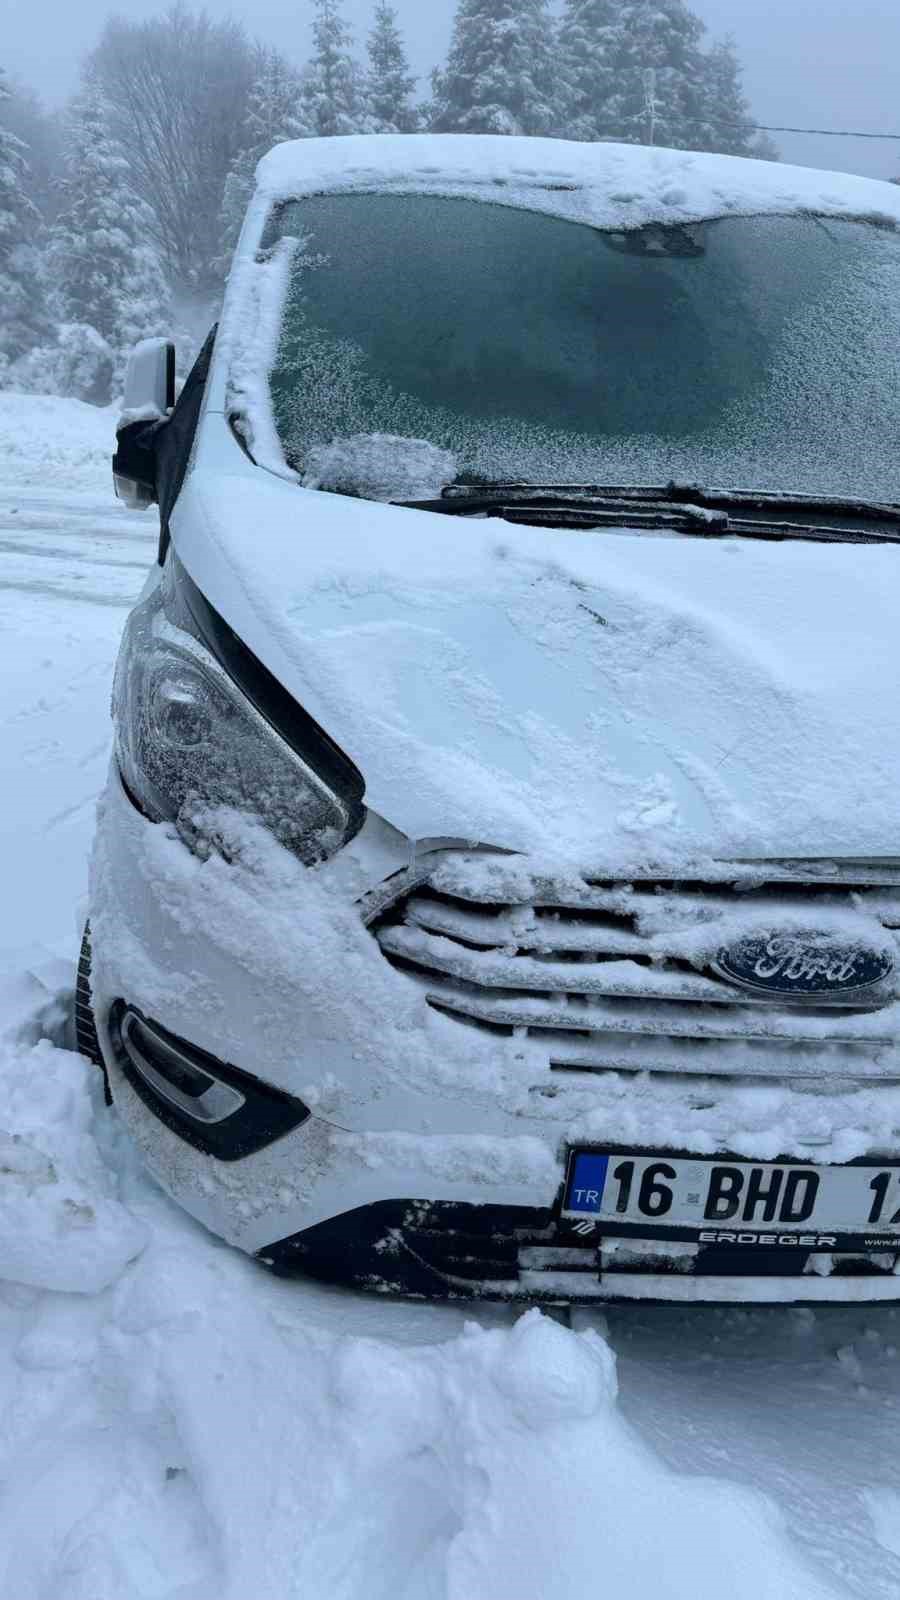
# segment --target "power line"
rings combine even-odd
[[[717,125],[744,129],[748,131],[761,131],[774,133],[805,134],[830,137],[869,139],[900,142],[900,133],[885,133],[855,130],[841,130],[752,124],[748,122],[726,121],[715,117]]]
[[[734,120],[713,116],[708,119],[718,127],[738,128],[747,133],[758,132],[795,134],[842,138],[853,138],[900,142],[900,133],[887,133],[857,130],[842,130],[776,125],[755,124],[747,120]],[[647,120],[651,107],[657,121],[662,110],[662,104],[655,92],[655,84],[650,88],[645,74],[645,105],[641,112],[631,115],[624,119],[631,124]]]

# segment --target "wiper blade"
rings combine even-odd
[[[697,525],[698,531],[713,534],[729,531],[729,518],[727,512],[687,502],[677,503],[663,491],[635,491],[576,486],[478,484],[449,486],[438,499],[401,502],[406,508],[436,511],[443,514],[464,516],[487,515],[500,516],[507,520],[591,528],[600,526],[621,527],[625,518],[629,527],[678,528]]]
[[[805,494],[778,490],[748,490],[700,487],[695,485],[673,483],[667,486],[666,493],[676,501],[684,497],[708,507],[740,512],[754,510],[771,516],[790,511],[809,518],[834,519],[838,523],[847,517],[864,521],[888,521],[900,525],[900,503],[867,500],[863,498]]]
[[[442,499],[477,497],[511,499],[539,497],[561,498],[567,501],[605,501],[610,499],[631,503],[667,502],[723,510],[734,508],[820,512],[826,515],[846,514],[900,521],[900,503],[872,501],[863,498],[805,494],[776,490],[749,490],[706,486],[695,483],[671,481],[664,485],[532,484],[504,482],[455,483],[444,489]]]
[[[900,505],[866,501],[759,491],[707,489],[694,485],[672,483],[655,487],[541,484],[459,483],[447,487],[438,499],[402,502],[406,507],[460,516],[492,516],[516,523],[590,530],[606,527],[668,530],[708,537],[729,535],[773,540],[812,540],[818,542],[900,543]],[[873,523],[893,523],[891,530],[873,528]]]

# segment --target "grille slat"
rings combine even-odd
[[[867,1018],[856,1019],[857,1026],[842,1016],[839,1030],[827,1019],[806,1019],[793,1013],[783,1018],[772,1011],[713,1018],[700,1007],[674,1008],[663,1016],[657,1011],[608,1008],[597,1002],[569,1006],[552,995],[547,1000],[454,994],[450,989],[423,984],[429,1003],[458,1015],[513,1028],[593,1033],[634,1034],[672,1039],[770,1041],[786,1044],[848,1045],[882,1049],[895,1043],[891,1032],[875,1033],[862,1027]]]
[[[537,960],[528,955],[507,954],[504,949],[487,951],[470,948],[460,942],[413,927],[385,928],[378,937],[385,954],[398,956],[430,971],[444,973],[484,989],[524,990],[551,995],[565,993],[651,997],[663,1000],[713,1000],[726,998],[718,985],[704,977],[643,968],[633,961],[622,960],[570,963]]]
[[[429,882],[438,893],[481,904],[552,904],[572,906],[591,903],[610,908],[628,897],[661,892],[724,895],[771,892],[774,886],[845,893],[869,888],[883,896],[893,890],[896,903],[900,903],[900,858],[884,861],[799,860],[795,862],[771,860],[706,863],[695,868],[681,867],[677,873],[638,867],[628,872],[589,871],[567,876],[546,874],[535,870],[530,860],[508,855],[474,854],[460,851],[447,854],[432,871]]]
[[[900,1057],[887,1047],[872,1048],[868,1042],[842,1041],[838,1046],[846,1058],[843,1064],[832,1064],[821,1042],[781,1042],[772,1039],[718,1038],[692,1036],[598,1033],[587,1036],[547,1036],[550,1071],[564,1075],[652,1072],[656,1075],[681,1079],[740,1078],[745,1081],[770,1080],[797,1085],[818,1085],[826,1073],[830,1084],[844,1081],[855,1087],[868,1083],[900,1082]]]
[[[549,996],[551,1010],[561,996],[600,997],[671,1003],[710,1003],[736,1010],[774,1013],[781,1009],[770,997],[736,990],[721,980],[685,972],[670,964],[649,967],[612,955],[606,962],[587,959],[577,963],[538,960],[529,955],[508,954],[505,949],[485,951],[409,926],[384,927],[378,935],[383,952],[427,973],[445,975],[489,996],[493,990]],[[817,1008],[860,1011],[859,1001],[835,1001],[820,1004]],[[779,1032],[776,1022],[769,1026],[762,1024],[752,1032]],[[829,1038],[827,1025],[810,1036]],[[793,1015],[807,1013],[809,1006],[789,1008]]]
[[[447,852],[430,875],[382,913],[372,928],[386,957],[416,984],[431,1007],[473,1027],[540,1038],[562,1065],[600,1072],[615,1070],[746,1076],[895,1081],[900,1070],[900,1012],[893,989],[882,988],[866,996],[777,997],[740,989],[702,964],[690,951],[715,943],[717,922],[729,941],[744,926],[815,926],[825,909],[830,923],[842,912],[868,920],[875,938],[900,922],[900,863],[727,863],[678,878],[635,876],[630,881],[542,874],[517,858]]]
[[[434,899],[412,897],[407,906],[407,921],[428,933],[454,938],[469,946],[486,949],[506,947],[520,951],[597,953],[624,955],[642,955],[646,953],[646,940],[630,929],[626,920],[620,927],[594,924],[555,914],[541,916],[538,912],[512,913],[504,911],[482,914]]]

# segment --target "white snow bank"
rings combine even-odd
[[[0,396],[0,482],[15,482],[19,487],[56,485],[78,490],[95,489],[102,479],[108,485],[112,503],[111,457],[115,446],[115,407],[98,408],[73,399],[1,391]]]
[[[13,999],[12,1016],[0,1015],[0,1084],[0,1278],[39,1288],[93,1294],[112,1283],[145,1245],[145,1229],[118,1203],[113,1179],[100,1158],[93,1134],[93,1107],[88,1089],[97,1087],[98,1074],[83,1059],[43,1039],[31,1044],[31,1038],[50,1022],[56,1033],[66,1002],[61,994],[52,995],[31,974],[0,983],[0,1000]],[[30,998],[31,1020],[25,1016]]]
[[[647,222],[695,221],[724,215],[813,213],[832,216],[876,216],[900,224],[900,190],[881,180],[729,156],[624,145],[515,137],[509,136],[433,135],[363,136],[294,141],[279,145],[264,158],[257,169],[257,204],[266,210],[273,202],[328,190],[377,190],[470,193],[484,199],[486,188],[498,203],[535,209],[604,227],[635,227]]]
[[[65,1036],[72,1003],[68,987],[73,975],[70,962],[45,956],[27,971],[0,970],[0,1281],[91,1296],[111,1284],[144,1247],[146,1230],[116,1199],[115,1182],[99,1155],[93,1133],[94,1109],[90,1093],[98,1091],[98,1074],[83,1059],[54,1044]]]
[[[717,1600],[726,1578],[735,1600],[824,1600],[827,1593],[795,1548],[775,1507],[754,1491],[673,1470],[648,1447],[617,1410],[615,1359],[596,1331],[574,1335],[533,1311],[508,1328],[470,1325],[445,1343],[413,1342],[344,1333],[354,1297],[341,1300],[329,1324],[315,1325],[316,1290],[278,1282],[203,1235],[167,1206],[135,1172],[100,1110],[85,1063],[47,1045],[0,1059],[0,1084],[19,1122],[49,1150],[81,1150],[81,1203],[109,1216],[112,1174],[99,1159],[95,1126],[150,1231],[151,1247],[128,1268],[123,1231],[99,1274],[72,1234],[72,1282],[42,1284],[26,1257],[44,1261],[49,1243],[39,1202],[16,1217],[20,1261],[1,1256],[0,1327],[8,1358],[0,1382],[12,1426],[0,1439],[0,1470],[7,1483],[0,1589],[18,1600],[146,1600],[187,1595],[199,1600],[539,1600],[565,1600],[602,1584],[645,1600]],[[52,1185],[52,1158],[23,1142],[0,1141],[0,1167],[13,1166],[34,1200]],[[16,1285],[81,1288],[83,1295],[37,1294]],[[118,1276],[114,1294],[85,1298]],[[27,1102],[17,1086],[26,1074],[33,1084]],[[448,1313],[432,1312],[434,1336]]]
[[[144,1230],[112,1197],[96,1192],[72,1171],[61,1170],[41,1149],[18,1133],[0,1132],[0,1278],[39,1288],[78,1293],[96,1293],[114,1281],[145,1244]],[[42,1129],[41,1146],[48,1141]]]
[[[60,992],[54,994],[34,970],[19,972],[0,972],[0,1048],[15,1048],[36,1045],[43,1038],[59,1035],[65,1024],[67,1006],[64,994]],[[52,964],[62,984],[70,976],[63,961]]]
[[[0,1136],[0,1512],[0,1592],[20,1600],[379,1600],[565,1600],[602,1586],[644,1600],[717,1600],[726,1582],[734,1600],[822,1600],[832,1591],[814,1575],[773,1502],[757,1491],[701,1474],[689,1454],[681,1471],[663,1461],[618,1409],[615,1355],[595,1329],[573,1334],[534,1311],[512,1323],[505,1312],[484,1307],[468,1325],[457,1310],[386,1305],[275,1279],[189,1222],[146,1179],[102,1102],[97,1069],[46,1042],[0,1048],[0,1101],[9,1133]],[[29,1201],[6,1209],[14,1188]]]

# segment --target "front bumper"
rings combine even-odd
[[[93,987],[99,1040],[116,1106],[154,1174],[171,1195],[209,1229],[278,1268],[431,1298],[481,1295],[528,1299],[795,1300],[900,1298],[892,1260],[811,1263],[804,1255],[669,1251],[612,1241],[578,1246],[556,1224],[566,1153],[571,1144],[602,1143],[769,1160],[787,1153],[822,1164],[900,1148],[900,1089],[888,1083],[810,1093],[773,1085],[715,1083],[610,1073],[601,1081],[541,1079],[540,1047],[524,1037],[475,1033],[427,1007],[418,988],[388,963],[358,914],[357,900],[409,862],[404,843],[387,830],[361,837],[335,862],[312,874],[263,839],[244,862],[198,861],[165,826],[150,825],[133,809],[113,771],[102,808],[92,873]],[[111,1007],[120,998],[217,1058],[301,1098],[314,1112],[305,1123],[264,1149],[228,1164],[197,1151],[162,1122],[128,1082],[115,1057],[107,1024]]]
[[[639,1299],[723,1303],[739,1301],[814,1303],[830,1300],[892,1300],[900,1297],[900,1284],[894,1255],[833,1257],[827,1263],[805,1248],[761,1250],[681,1247],[634,1239],[579,1243],[558,1226],[557,1209],[396,1201],[360,1208],[276,1243],[259,1254],[280,1275],[306,1274],[328,1282],[425,1299],[494,1299],[556,1304]]]

